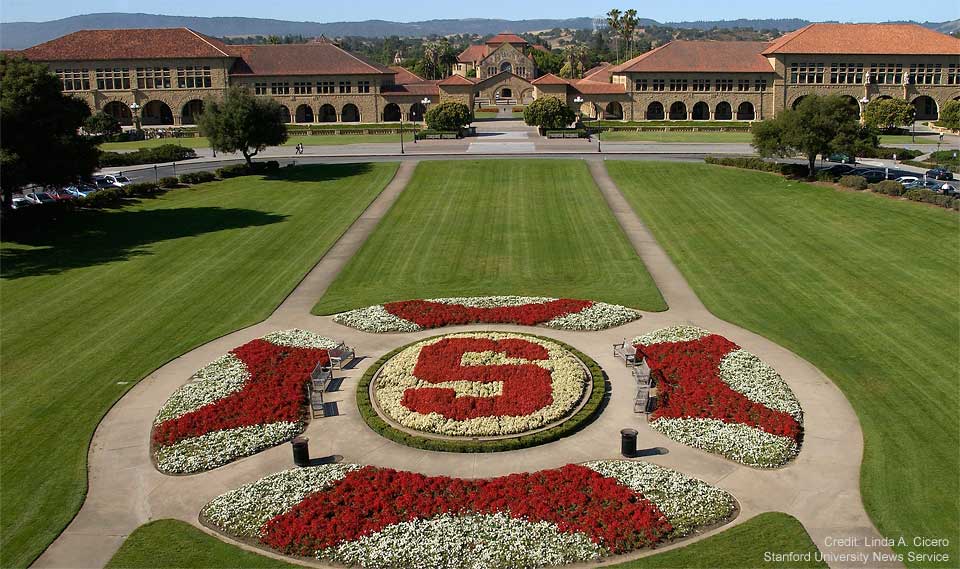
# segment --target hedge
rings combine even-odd
[[[242,163],[223,167],[216,170],[216,176],[222,179],[230,178],[248,175],[261,174],[278,170],[280,166],[278,161],[254,162],[250,164]]]
[[[854,175],[845,175],[840,178],[839,183],[840,185],[857,190],[863,190],[868,188],[868,184],[865,178],[866,177]]]
[[[370,399],[370,384],[376,372],[391,358],[411,345],[402,346],[381,357],[367,370],[360,380],[357,389],[357,404],[361,416],[369,427],[382,436],[397,443],[420,449],[445,452],[475,453],[498,452],[521,449],[553,442],[577,432],[591,422],[598,416],[607,393],[607,383],[602,370],[594,360],[570,346],[553,338],[531,335],[531,336],[559,344],[580,359],[587,367],[592,379],[592,391],[590,397],[580,410],[562,423],[551,428],[534,433],[511,438],[485,441],[438,439],[415,435],[394,428],[377,414]]]
[[[182,174],[178,177],[180,182],[186,184],[196,184],[213,181],[217,179],[216,175],[212,172],[206,171],[202,171],[198,172],[194,172]]]
[[[951,196],[943,195],[927,189],[912,189],[905,192],[903,195],[908,200],[934,204],[946,208],[951,208],[955,210],[960,209],[960,200]]]
[[[757,157],[722,157],[708,156],[703,160],[709,164],[719,165],[777,173],[792,177],[806,177],[808,173],[808,167],[802,164],[769,162]]]
[[[901,196],[904,192],[904,188],[901,183],[891,180],[885,180],[870,186],[871,191],[892,196]]]
[[[892,159],[895,154],[898,160],[909,160],[921,156],[923,152],[904,148],[888,147],[879,147],[879,148],[864,150],[859,157],[869,158]]]
[[[175,188],[179,185],[179,181],[177,177],[173,176],[168,176],[159,179],[159,183],[160,187],[166,189]]]
[[[196,153],[193,149],[173,144],[165,144],[154,148],[142,148],[134,152],[122,153],[105,151],[99,154],[99,167],[112,167],[165,162],[176,162],[196,158]]]

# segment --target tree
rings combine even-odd
[[[95,136],[104,136],[108,135],[119,134],[122,130],[120,122],[114,117],[102,111],[100,111],[84,119],[83,127],[84,131]]]
[[[627,54],[625,55],[625,59],[631,59],[633,56],[633,38],[639,21],[637,15],[637,11],[634,9],[627,9],[624,13],[621,19],[621,27],[623,35],[626,37],[627,43]]]
[[[458,101],[447,101],[433,107],[428,110],[425,116],[425,121],[430,129],[438,131],[458,131],[472,122],[473,118],[470,107],[463,103]]]
[[[951,130],[960,130],[960,100],[952,100],[944,104],[941,110],[938,124]]]
[[[531,50],[531,55],[535,63],[537,70],[542,74],[551,73],[555,74],[559,73],[564,63],[563,57],[551,51],[545,51],[538,49]]]
[[[754,147],[762,157],[789,157],[801,154],[807,158],[809,165],[809,175],[813,175],[817,155],[838,152],[852,153],[870,135],[860,125],[856,110],[845,100],[838,96],[807,95],[802,99],[796,109],[784,110],[774,118],[754,123],[752,130]]]
[[[915,107],[904,99],[884,98],[886,99],[875,99],[868,104],[864,114],[864,122],[869,126],[882,130],[886,130],[911,124],[914,120],[915,114]]]
[[[9,208],[14,192],[30,184],[50,185],[67,183],[91,174],[96,167],[99,153],[93,141],[78,134],[79,129],[90,114],[90,109],[81,99],[62,94],[60,81],[43,65],[30,62],[24,59],[0,56],[0,162],[3,209]]]
[[[569,45],[564,50],[564,56],[565,62],[563,66],[560,70],[560,76],[566,78],[581,78],[585,69],[585,65],[589,54],[587,48],[582,45]]]
[[[576,120],[576,114],[570,107],[555,97],[540,97],[524,109],[524,120],[527,125],[540,127],[546,129],[555,129],[566,128]]]
[[[607,22],[611,32],[611,37],[615,43],[616,59],[617,63],[619,63],[619,38],[622,31],[621,18],[621,11],[618,9],[611,9],[607,14]]]
[[[248,89],[240,87],[231,87],[226,91],[223,102],[209,101],[204,102],[204,112],[199,116],[198,124],[201,135],[207,137],[212,148],[225,153],[232,152],[241,152],[249,166],[252,162],[252,157],[269,146],[281,145],[288,137],[280,104],[271,98],[261,98],[253,96]]]

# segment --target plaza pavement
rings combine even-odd
[[[540,447],[490,454],[460,454],[425,451],[402,446],[377,435],[361,420],[354,400],[357,382],[369,365],[391,349],[442,332],[431,330],[415,333],[371,334],[334,324],[330,317],[312,316],[309,310],[387,212],[412,175],[416,161],[402,162],[396,176],[269,318],[260,323],[213,340],[167,363],[136,384],[107,414],[96,430],[89,452],[89,493],[77,517],[33,565],[38,568],[65,567],[102,567],[134,529],[153,519],[176,518],[200,527],[197,515],[205,503],[222,493],[293,465],[290,446],[284,444],[209,472],[186,476],[166,476],[154,469],[150,455],[150,430],[156,412],[168,396],[198,369],[238,345],[275,330],[298,327],[348,342],[361,358],[357,365],[339,374],[344,382],[327,399],[336,403],[337,415],[312,420],[306,429],[312,457],[333,461],[379,465],[437,475],[484,477],[556,467],[569,463],[600,459],[619,459],[619,430],[626,427],[638,429],[640,449],[663,449],[643,459],[673,468],[731,492],[739,502],[741,513],[731,524],[737,524],[765,511],[783,511],[798,518],[824,554],[891,554],[884,547],[841,547],[827,545],[830,538],[876,539],[880,537],[863,508],[859,488],[859,472],[864,440],[855,413],[838,388],[814,366],[770,340],[716,318],[703,306],[683,276],[610,179],[600,156],[588,159],[588,166],[611,210],[648,269],[670,308],[666,312],[645,313],[639,321],[601,332],[573,332],[514,326],[464,326],[442,330],[503,330],[533,333],[556,338],[593,357],[608,375],[611,391],[608,405],[594,422],[570,437]],[[805,411],[804,447],[795,461],[780,470],[756,470],[677,443],[648,428],[645,417],[633,412],[634,382],[629,370],[611,353],[614,342],[676,323],[697,325],[724,335],[776,368],[795,392]],[[730,524],[674,544],[604,560],[607,565],[682,546],[727,528]],[[902,566],[898,564],[830,561],[830,567]]]

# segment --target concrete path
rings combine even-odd
[[[149,432],[157,409],[194,371],[238,345],[276,329],[299,327],[349,342],[364,357],[357,366],[342,373],[344,380],[338,391],[328,394],[337,405],[338,415],[312,421],[307,429],[312,456],[451,476],[480,477],[557,467],[567,463],[618,457],[620,428],[632,427],[640,431],[640,448],[660,447],[667,452],[646,459],[681,471],[730,491],[739,501],[742,510],[734,525],[765,511],[784,511],[800,519],[824,554],[867,554],[868,562],[829,560],[832,567],[875,567],[873,552],[890,554],[886,548],[842,548],[829,545],[828,538],[880,538],[862,508],[859,490],[859,467],[864,443],[857,418],[843,395],[819,370],[786,349],[710,314],[611,180],[599,158],[587,164],[607,202],[671,307],[667,312],[645,313],[641,320],[602,332],[569,332],[513,326],[468,326],[443,330],[507,330],[536,333],[565,341],[595,359],[609,375],[612,392],[609,403],[597,420],[573,436],[540,447],[493,454],[455,454],[424,451],[398,445],[373,433],[360,418],[355,403],[356,381],[373,361],[393,348],[439,332],[373,335],[334,324],[329,317],[312,316],[308,311],[385,214],[411,176],[415,164],[405,162],[394,179],[268,320],[215,340],[177,358],[146,377],[112,408],[96,430],[89,454],[89,491],[81,512],[33,566],[37,567],[103,567],[129,533],[152,519],[176,518],[198,526],[197,513],[207,501],[226,491],[292,465],[290,446],[284,444],[207,473],[176,477],[162,475],[153,468],[149,453]],[[776,368],[793,388],[805,410],[805,443],[797,460],[785,468],[763,472],[675,443],[649,428],[644,418],[633,413],[634,380],[628,370],[612,354],[611,344],[660,327],[691,323],[725,335]],[[606,560],[606,564],[655,553],[645,551]],[[680,547],[724,528],[658,550]]]

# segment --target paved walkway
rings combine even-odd
[[[340,414],[311,422],[307,429],[313,456],[452,476],[479,477],[557,467],[567,463],[618,457],[620,429],[629,426],[640,430],[640,448],[661,447],[668,452],[646,459],[700,478],[729,491],[738,498],[742,510],[734,525],[765,511],[784,511],[799,519],[825,554],[890,553],[886,548],[841,548],[825,546],[826,538],[879,538],[862,507],[859,489],[859,468],[864,443],[856,416],[843,395],[819,370],[787,350],[763,338],[712,316],[620,193],[599,158],[587,162],[597,184],[670,306],[667,312],[645,313],[643,319],[618,328],[592,333],[535,329],[536,333],[561,339],[594,358],[608,374],[612,390],[611,400],[597,420],[573,436],[539,447],[495,454],[456,454],[425,451],[401,446],[376,435],[362,422],[355,405],[356,381],[373,361],[393,348],[438,332],[372,335],[334,324],[329,317],[310,316],[309,309],[388,210],[411,176],[415,163],[404,163],[393,180],[268,320],[212,341],[168,363],[145,378],[112,408],[96,430],[89,454],[89,492],[81,511],[60,537],[38,559],[34,567],[103,567],[131,531],[152,519],[175,518],[197,525],[197,513],[207,501],[226,491],[292,465],[290,447],[285,444],[204,474],[176,477],[162,475],[153,468],[149,453],[149,431],[157,409],[194,371],[234,347],[273,330],[300,327],[349,342],[364,357],[354,369],[347,370],[340,390],[330,394]],[[674,324],[695,324],[727,336],[775,367],[791,385],[805,409],[805,443],[797,460],[785,468],[769,471],[755,470],[673,442],[647,427],[645,419],[633,413],[633,377],[612,354],[611,345],[621,339]],[[487,329],[532,331],[519,326],[470,326],[444,330]],[[613,563],[654,553],[646,551],[607,560]],[[864,563],[831,561],[831,567],[864,567]],[[689,540],[656,551],[687,545]]]

